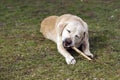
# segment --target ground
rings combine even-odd
[[[1,0],[0,3],[0,80],[119,80],[120,78],[120,1],[118,0],[73,0],[75,1],[69,0]],[[95,59],[91,61],[86,60],[86,59],[79,55],[75,55],[75,60],[76,58],[77,62],[75,65],[67,65],[64,58],[58,52],[56,46],[56,44],[49,40],[45,39],[41,33],[39,32],[40,26],[40,22],[46,17],[52,15],[61,15],[65,13],[70,13],[78,16],[88,23],[89,27],[90,47],[91,52],[95,55],[96,55]]]

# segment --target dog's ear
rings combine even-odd
[[[64,29],[67,25],[66,23],[60,23],[62,24],[58,24],[57,27],[57,31],[60,36],[61,36]]]
[[[84,35],[85,39],[84,37],[85,41],[88,40],[89,40],[89,35],[88,30],[88,26],[86,22],[83,22],[84,28],[85,28],[84,31],[85,29]]]

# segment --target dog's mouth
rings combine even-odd
[[[67,44],[64,40],[63,42],[63,46],[66,48],[68,48],[72,47],[72,44],[68,43]]]

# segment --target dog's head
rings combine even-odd
[[[64,47],[79,46],[80,44],[85,38],[88,33],[87,24],[83,21],[78,20],[74,21],[69,21],[66,23],[61,24],[59,28],[60,34],[62,41]]]
[[[68,24],[67,24],[62,33],[62,38],[63,46],[65,47],[69,47],[73,46],[80,45],[80,44],[83,40],[85,37],[86,32],[86,28],[84,27],[85,26],[79,23],[70,23]]]

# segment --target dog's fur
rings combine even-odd
[[[67,51],[67,47],[68,48],[72,46],[74,46],[78,48],[79,47],[82,45],[82,50],[84,53],[85,54],[88,56],[93,57],[93,54],[91,54],[89,48],[88,33],[88,27],[86,23],[87,22],[84,22],[80,17],[73,15],[69,14],[65,14],[61,16],[51,16],[44,19],[41,23],[41,27],[40,31],[44,36],[44,37],[53,41],[57,44],[57,48],[60,53],[65,57],[67,64],[75,64],[76,62],[76,61],[72,55]]]

